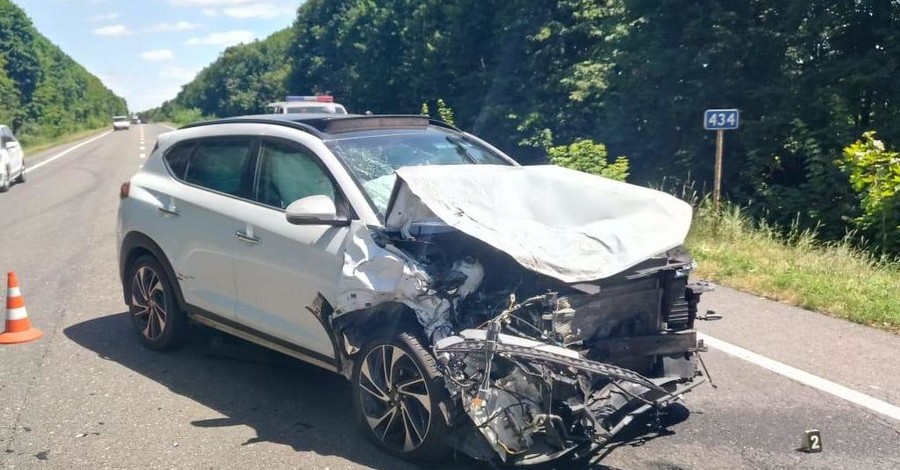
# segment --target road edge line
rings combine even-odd
[[[41,162],[35,165],[28,166],[25,170],[25,174],[29,174],[35,170],[51,162],[56,160],[81,147],[99,139],[111,133],[111,129],[99,135],[77,144],[65,150],[60,153]]]
[[[788,378],[880,414],[900,421],[900,407],[891,404],[796,368],[702,333],[698,333],[698,338],[702,339],[706,345],[719,350],[734,357],[741,359]]]

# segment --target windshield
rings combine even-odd
[[[487,148],[469,140],[458,134],[436,129],[417,129],[415,130],[388,130],[357,132],[326,142],[329,147],[338,157],[343,159],[356,177],[380,214],[384,216],[395,181],[395,171],[403,166],[482,164],[511,165],[508,161]]]
[[[326,106],[296,106],[292,107],[288,107],[287,110],[288,113],[334,113],[334,109],[330,107]]]
[[[116,122],[128,121],[130,119],[126,116],[116,116],[113,118],[115,123]]]

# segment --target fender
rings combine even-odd
[[[187,311],[187,307],[174,270],[163,250],[150,238],[143,233],[132,231],[127,234],[122,241],[121,248],[119,255],[120,264],[119,268],[120,274],[120,280],[122,284],[123,298],[126,304],[128,304],[126,279],[127,271],[133,262],[140,256],[144,254],[148,254],[152,256],[160,263],[173,286],[178,304],[182,311]]]

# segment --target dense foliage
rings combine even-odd
[[[95,128],[108,124],[113,115],[128,113],[125,101],[106,88],[99,79],[88,72],[38,32],[23,11],[8,0],[0,0],[0,123],[9,125],[24,143],[85,129]]]
[[[880,248],[882,254],[892,253],[900,253],[900,153],[886,148],[882,141],[875,139],[874,131],[863,133],[862,138],[843,150],[843,160],[838,163],[849,175],[850,183],[860,195],[860,206],[863,213],[853,221],[863,233],[871,236],[875,245]]]
[[[292,31],[286,29],[274,34],[265,40],[227,48],[217,60],[202,70],[193,81],[183,87],[175,99],[166,102],[160,107],[144,113],[148,119],[169,120],[182,124],[204,117],[256,114],[265,112],[265,105],[284,98],[285,92],[285,83],[291,64],[286,55]]]
[[[441,96],[455,112],[456,124],[486,138],[525,163],[545,161],[548,148],[586,139],[604,143],[612,155],[628,155],[632,182],[696,181],[700,188],[710,188],[715,136],[701,127],[703,109],[733,107],[741,109],[741,129],[727,134],[725,142],[724,189],[729,199],[748,206],[752,213],[782,225],[816,226],[826,238],[841,238],[862,214],[858,194],[837,163],[844,148],[871,129],[887,142],[900,142],[900,52],[900,2],[889,0],[826,1],[814,0],[705,0],[694,2],[663,0],[308,0],[300,7],[292,29],[269,40],[230,49],[167,106],[198,109],[205,114],[226,115],[260,111],[260,104],[280,97],[286,89],[295,94],[330,92],[352,112],[416,113]],[[269,46],[272,55],[259,52]]]

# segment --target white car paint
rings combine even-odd
[[[1,190],[16,181],[21,181],[24,177],[25,172],[24,153],[21,145],[8,127],[4,125],[0,125],[0,139],[2,139],[2,143],[0,143],[0,190]]]

